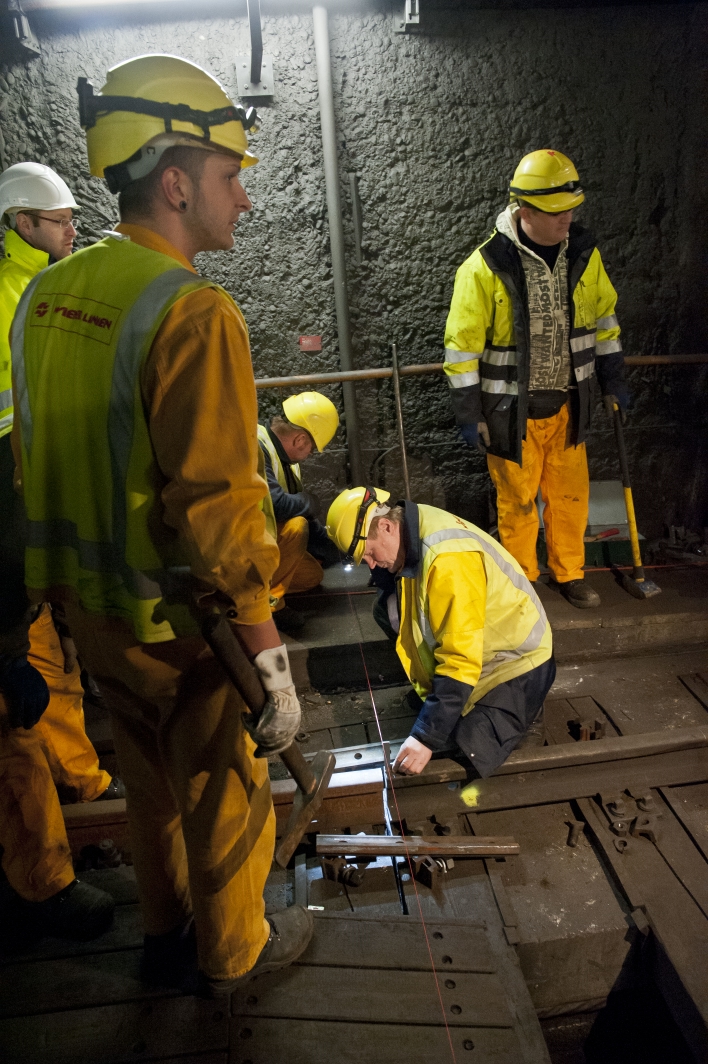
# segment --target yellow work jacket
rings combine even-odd
[[[30,281],[49,264],[49,255],[32,247],[13,230],[7,229],[4,238],[4,257],[0,263],[0,438],[11,431],[13,422],[12,381],[11,351],[9,338],[12,322],[20,299]]]
[[[423,700],[432,690],[434,677],[443,676],[473,689],[462,711],[466,715],[491,689],[546,662],[552,655],[552,633],[540,600],[515,559],[494,539],[472,524],[435,507],[406,503],[406,526],[407,552],[404,567],[397,577],[399,626],[396,650],[410,681]]]
[[[444,370],[447,374],[454,413],[459,425],[486,422],[491,438],[490,453],[521,463],[521,444],[526,432],[530,347],[530,320],[526,282],[511,207],[497,219],[497,229],[458,269],[445,332]],[[570,298],[570,352],[572,376],[571,403],[573,442],[577,444],[586,440],[592,413],[595,374],[603,394],[616,394],[619,386],[624,387],[624,369],[619,325],[615,312],[617,295],[606,272],[593,235],[574,223],[566,247],[559,253],[567,255]]]
[[[178,299],[202,287],[219,287],[176,264],[174,259],[116,234],[57,263],[30,283],[21,299],[13,325],[12,352],[15,388],[20,420],[22,482],[28,525],[25,571],[28,589],[73,588],[86,610],[127,619],[140,642],[159,642],[196,630],[185,606],[166,602],[170,597],[170,568],[186,566],[186,558],[177,536],[159,541],[151,533],[156,517],[156,468],[140,388],[141,368],[164,318]]]

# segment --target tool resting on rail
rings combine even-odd
[[[325,797],[336,760],[334,754],[329,751],[319,751],[311,763],[307,762],[298,746],[294,743],[278,754],[298,786],[293,803],[293,809],[275,854],[276,863],[285,868]],[[203,637],[224,669],[228,677],[240,694],[256,723],[267,701],[267,695],[255,670],[248,660],[231,627],[226,615],[216,606],[204,607],[194,595],[190,607],[200,626]]]

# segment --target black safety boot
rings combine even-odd
[[[307,908],[295,905],[266,918],[272,927],[269,937],[252,969],[241,977],[232,980],[216,981],[209,980],[201,973],[199,994],[208,997],[219,997],[232,994],[231,992],[260,975],[276,971],[291,964],[304,952],[314,934],[314,920],[312,914]]]
[[[115,905],[113,897],[104,891],[75,879],[71,884],[43,902],[25,902],[26,911],[46,935],[83,940],[89,940],[97,937],[109,928],[112,922]]]
[[[99,795],[94,801],[117,799],[125,798],[126,794],[125,783],[118,777],[113,777],[106,790]]]
[[[140,971],[142,980],[151,985],[187,990],[196,986],[198,969],[197,948],[194,922],[191,917],[186,923],[165,934],[144,936],[144,950],[141,962]]]
[[[601,603],[600,596],[583,578],[573,580],[564,582],[555,582],[558,589],[565,598],[569,602],[576,607],[581,609],[598,607]]]
[[[306,621],[305,615],[297,611],[286,605],[273,613],[273,619],[278,630],[286,634],[293,636],[297,634],[304,628]]]

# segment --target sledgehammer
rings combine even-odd
[[[608,394],[605,398],[606,410],[613,420],[623,487],[633,562],[633,571],[632,576],[613,566],[613,570],[626,591],[638,599],[645,599],[661,593],[660,587],[645,577],[639,544],[627,456],[623,432],[621,409],[615,397]]]
[[[325,796],[336,761],[335,755],[329,751],[319,751],[311,763],[307,762],[298,747],[295,743],[278,754],[298,786],[293,803],[293,810],[287,823],[285,832],[275,852],[275,860],[282,868],[286,867],[313,818],[319,809]],[[195,606],[194,611],[200,625],[203,637],[256,720],[264,708],[267,698],[257,674],[244,653],[225,615],[217,608],[208,611]]]

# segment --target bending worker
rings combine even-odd
[[[75,648],[58,607],[55,611],[46,603],[30,606],[24,583],[24,563],[22,547],[21,502],[13,487],[14,464],[10,435],[13,419],[9,333],[17,305],[29,282],[51,263],[71,255],[76,230],[71,219],[75,201],[63,179],[48,167],[31,161],[10,166],[0,177],[0,217],[6,225],[4,258],[0,264],[0,551],[0,841],[3,871],[16,896],[19,921],[54,935],[87,938],[100,934],[111,921],[114,905],[110,894],[76,880],[56,785],[79,802],[124,796],[123,784],[102,770],[84,727],[83,692]]]
[[[397,634],[396,649],[403,666],[423,705],[393,767],[403,774],[420,774],[433,754],[454,741],[470,759],[478,777],[487,777],[504,762],[541,714],[545,698],[555,678],[551,630],[538,597],[517,561],[494,539],[470,523],[437,508],[405,501],[390,507],[388,491],[360,487],[343,491],[331,505],[327,518],[327,532],[351,563],[367,562],[385,600],[390,624]]]
[[[498,524],[501,541],[533,583],[540,576],[536,551],[538,528],[536,500],[539,487],[545,504],[544,519],[549,567],[557,589],[577,608],[598,607],[600,598],[584,579],[584,538],[588,518],[589,480],[585,442],[591,421],[596,379],[604,396],[613,395],[624,412],[628,402],[619,325],[615,315],[616,293],[608,278],[593,234],[572,222],[574,210],[585,200],[576,169],[566,155],[542,149],[523,157],[510,184],[511,204],[499,215],[494,233],[459,267],[445,333],[445,363],[456,421],[468,446],[483,444],[497,494]]]
[[[246,132],[255,116],[230,100],[216,79],[197,66],[174,56],[148,55],[112,67],[101,95],[84,79],[79,80],[80,116],[87,135],[90,170],[118,194],[118,231],[42,273],[26,290],[13,325],[13,367],[17,404],[22,413],[13,442],[21,447],[22,483],[31,536],[26,554],[26,584],[34,599],[64,594],[69,624],[84,663],[97,681],[111,712],[115,745],[126,786],[131,845],[146,935],[143,974],[150,982],[183,986],[198,962],[203,993],[229,992],[241,979],[283,966],[300,954],[312,935],[312,915],[299,906],[265,919],[263,890],[273,857],[275,821],[265,758],[255,758],[256,743],[268,754],[290,745],[299,726],[300,710],[285,651],[270,614],[269,589],[278,549],[266,530],[261,504],[268,487],[258,474],[257,407],[246,322],[224,289],[198,275],[191,263],[197,252],[232,249],[236,222],[252,206],[240,182],[240,169],[257,161],[248,151]],[[235,633],[260,675],[269,698],[256,727],[246,716],[243,703],[201,637],[187,606],[194,585],[229,607]]]
[[[339,418],[334,402],[318,392],[304,392],[287,398],[283,403],[283,416],[273,416],[268,427],[258,424],[258,439],[264,457],[271,507],[266,503],[266,518],[272,534],[276,536],[280,559],[271,587],[271,604],[276,625],[281,631],[292,634],[300,630],[305,622],[304,616],[286,605],[283,598],[288,593],[304,592],[318,586],[323,578],[323,563],[339,560],[332,556],[332,545],[323,526],[317,518],[318,501],[313,495],[303,490],[299,462],[309,459],[315,447],[321,453],[335,435],[339,424]]]

